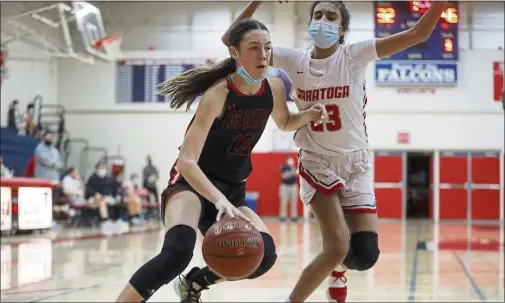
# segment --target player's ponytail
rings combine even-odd
[[[158,90],[158,94],[170,96],[170,108],[181,108],[185,103],[188,110],[197,97],[202,95],[218,81],[227,77],[235,72],[237,67],[236,60],[230,57],[212,66],[193,69],[186,72],[172,79],[160,84]],[[229,33],[229,45],[239,49],[240,43],[246,33],[252,30],[263,30],[268,31],[265,25],[256,20],[250,19],[245,19],[234,24]]]
[[[234,59],[230,57],[212,66],[208,67],[197,68],[187,71],[182,74],[160,84],[157,92],[161,95],[167,95],[170,99],[170,107],[177,109],[186,104],[186,110],[188,110],[197,97],[202,95],[213,85],[218,81],[226,77],[235,72],[236,68],[236,64]]]

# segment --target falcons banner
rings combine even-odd
[[[504,88],[504,62],[493,62],[493,100],[497,102],[503,102]]]

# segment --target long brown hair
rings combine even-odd
[[[158,94],[170,96],[170,108],[181,108],[185,103],[188,111],[191,105],[197,97],[202,95],[212,86],[218,81],[230,75],[235,72],[237,67],[235,59],[230,57],[209,67],[196,68],[185,72],[174,78],[159,84],[158,89]],[[230,31],[229,38],[229,45],[239,48],[244,35],[251,30],[268,30],[264,24],[256,20],[250,19],[246,19],[236,23]]]

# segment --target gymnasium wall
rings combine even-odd
[[[7,73],[2,82],[1,97],[0,119],[2,127],[7,124],[7,113],[9,105],[13,99],[19,99],[21,109],[24,110],[27,104],[31,102],[35,95],[41,94],[47,103],[58,103],[57,90],[58,79],[57,70],[57,60],[41,55],[41,51],[20,41],[12,42],[8,47],[8,56],[6,62]]]
[[[374,66],[370,64],[367,77],[368,102],[367,109],[368,131],[372,147],[378,149],[418,149],[422,150],[443,149],[503,149],[503,111],[500,103],[493,101],[492,91],[493,61],[503,60],[504,53],[496,48],[503,43],[503,8],[497,9],[497,3],[485,3],[473,9],[474,31],[466,31],[466,13],[467,3],[461,3],[461,58],[459,66],[459,80],[457,86],[436,88],[434,93],[401,93],[395,88],[377,87],[374,82]],[[145,163],[145,154],[151,154],[161,171],[160,187],[165,184],[170,168],[177,156],[177,148],[182,141],[185,128],[194,114],[171,110],[165,103],[142,103],[116,104],[115,64],[97,62],[92,67],[73,60],[60,60],[58,64],[58,98],[60,103],[66,107],[68,114],[67,126],[72,136],[88,138],[91,145],[103,146],[112,154],[121,154],[127,157],[127,171],[140,171]],[[141,11],[148,15],[150,10],[162,11],[166,4],[156,3],[145,8],[139,7],[140,3],[128,3],[121,6],[122,13],[108,15],[108,32],[120,31],[125,35],[122,43],[124,58],[145,60],[204,61],[209,58],[220,60],[228,57],[228,50],[220,43],[220,37],[231,21],[246,4],[229,2],[220,6],[208,3],[191,3],[189,12],[186,4],[170,3],[171,8],[163,19],[153,17],[147,26],[136,19],[124,19],[127,14]],[[284,4],[266,3],[259,11],[257,17],[269,26],[274,43],[285,46],[306,47],[306,22],[309,3],[301,2],[296,4]],[[373,8],[371,3],[351,2],[352,25],[348,40],[355,41],[373,37]],[[296,151],[291,140],[292,134],[279,132],[271,119],[263,136],[255,149],[254,153],[270,153],[274,148],[274,142],[283,142],[283,148]],[[398,142],[398,133],[409,133],[411,143],[407,145]],[[75,153],[69,160],[78,163]],[[155,51],[146,51],[147,47],[153,47]],[[289,105],[292,110],[296,110],[293,103]],[[478,31],[485,26],[487,31]]]

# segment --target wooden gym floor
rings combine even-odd
[[[468,226],[464,224],[446,224],[436,225],[423,221],[383,221],[380,225],[380,239],[381,257],[376,266],[368,272],[352,272],[348,274],[349,286],[348,301],[383,301],[422,302],[489,301],[504,302],[504,268],[503,237],[499,226]],[[55,231],[40,236],[2,237],[1,254],[1,302],[112,302],[135,270],[159,251],[164,234],[156,225],[137,229],[126,235],[106,238],[93,230],[77,230]],[[205,292],[202,299],[206,302],[284,302],[302,269],[322,247],[316,226],[310,223],[282,223],[268,219],[268,225],[278,246],[279,258],[274,268],[260,279],[220,284]],[[151,298],[149,302],[177,302],[171,283],[161,289]],[[324,284],[310,298],[310,302],[326,302]],[[191,266],[203,264],[199,243]]]

